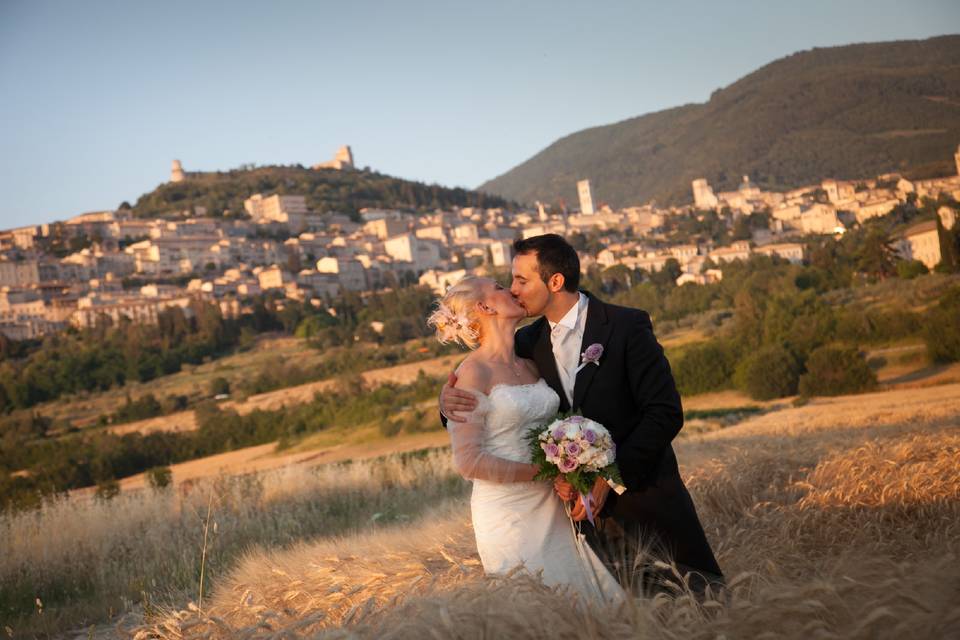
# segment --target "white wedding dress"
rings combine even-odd
[[[544,481],[513,481],[519,477],[527,477],[530,460],[529,445],[523,437],[533,426],[545,425],[555,417],[559,404],[559,397],[542,378],[537,383],[516,385],[499,384],[492,388],[489,395],[469,389],[478,399],[478,406],[463,423],[449,422],[455,464],[458,470],[474,482],[471,503],[473,524],[480,557],[486,574],[504,574],[521,564],[531,573],[541,572],[545,585],[567,587],[586,600],[613,603],[621,601],[625,595],[620,585],[582,538],[578,540],[562,502],[554,491],[552,483]]]

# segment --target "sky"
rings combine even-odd
[[[861,42],[924,38],[960,32],[960,3],[956,0],[657,1],[606,0],[602,2],[464,0],[304,1],[0,0],[0,229],[59,220],[87,211],[112,209],[151,190],[169,178],[171,160],[180,158],[186,171],[227,170],[245,164],[312,164],[332,158],[339,145],[350,144],[358,166],[405,178],[471,189],[519,164],[566,134],[687,103],[707,101],[711,92],[780,57],[811,48]]]

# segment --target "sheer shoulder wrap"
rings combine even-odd
[[[535,467],[531,464],[518,462],[496,456],[484,450],[483,446],[484,440],[486,419],[490,409],[490,400],[488,396],[475,390],[462,388],[477,398],[478,404],[474,411],[464,414],[465,422],[449,422],[448,429],[451,439],[454,465],[458,473],[465,478],[484,480],[503,483],[531,481],[536,473]]]

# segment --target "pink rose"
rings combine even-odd
[[[565,437],[566,433],[565,429],[561,426],[557,426],[553,431],[551,435],[556,440],[561,440]]]
[[[556,457],[559,453],[559,448],[556,444],[552,444],[548,443],[542,445],[544,452],[548,458],[552,458]]]
[[[580,446],[577,442],[568,442],[565,447],[565,451],[568,455],[573,456],[577,456],[582,450]]]
[[[576,460],[572,458],[565,457],[560,460],[559,465],[559,470],[563,473],[568,473],[573,471],[577,468],[578,464]]]
[[[597,437],[595,432],[590,429],[585,429],[583,432],[583,438],[587,443],[592,444],[595,442]]]

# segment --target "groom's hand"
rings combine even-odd
[[[572,485],[568,482],[565,479],[562,475],[555,476],[554,485],[555,491],[560,498],[562,500],[566,502],[574,499],[577,495],[577,494]]]
[[[610,490],[610,486],[604,478],[598,477],[591,491],[593,500],[592,511],[595,518],[599,514],[603,507]],[[587,518],[587,513],[586,508],[583,503],[582,498],[578,497],[576,503],[571,511],[571,518],[575,521],[581,521]]]
[[[454,387],[457,381],[457,377],[454,373],[450,373],[446,384],[442,387],[439,399],[439,405],[441,413],[450,421],[457,422],[462,422],[466,419],[456,413],[461,411],[465,412],[469,412],[476,408],[477,402],[476,397],[467,392]]]

